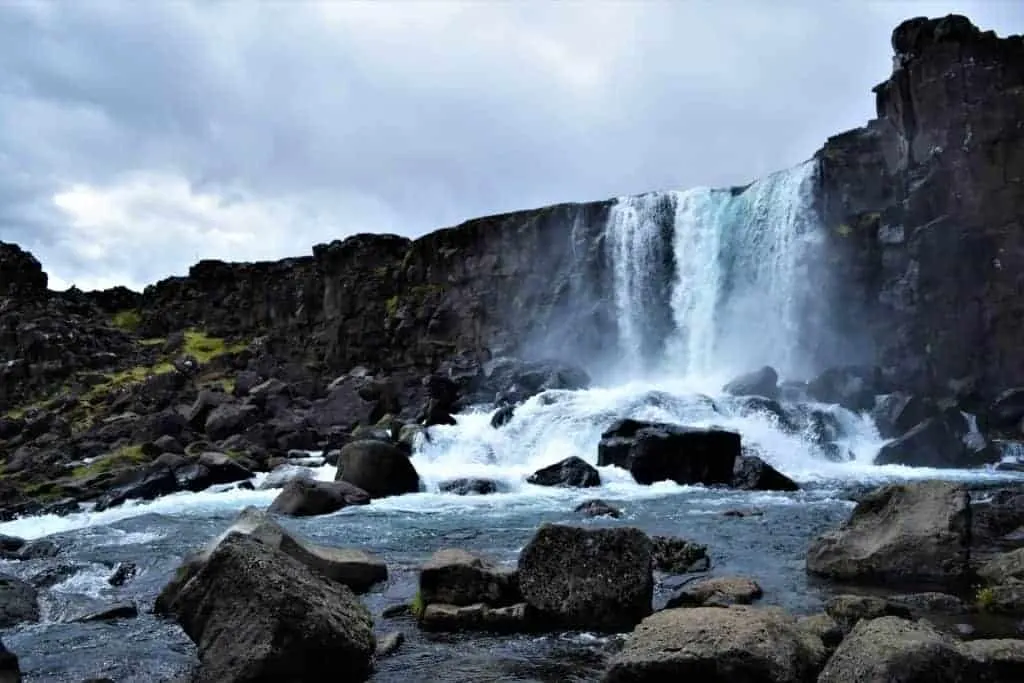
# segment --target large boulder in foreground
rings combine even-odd
[[[167,608],[197,647],[201,666],[192,680],[196,683],[250,683],[266,681],[322,681],[326,662],[346,680],[365,680],[371,672],[376,643],[371,614],[347,587],[319,576],[302,563],[245,534],[230,532],[216,547],[200,568],[177,592]]]
[[[869,493],[861,499],[846,522],[838,529],[824,534],[811,543],[806,560],[807,571],[812,574],[843,581],[888,585],[913,584],[919,589],[922,584],[946,586],[963,583],[970,575],[971,512],[968,493],[963,486],[943,481],[926,481],[884,486]]]
[[[384,562],[359,549],[342,549],[320,546],[292,534],[277,523],[265,513],[253,507],[247,507],[227,530],[185,560],[173,579],[164,588],[157,600],[156,608],[160,611],[173,601],[176,593],[204,564],[223,540],[233,533],[246,535],[293,558],[326,578],[341,583],[358,592],[366,591],[374,584],[387,578],[387,569]]]
[[[291,516],[312,516],[330,514],[349,506],[369,504],[371,499],[368,493],[347,482],[342,481],[328,482],[304,478],[292,478],[284,487],[268,508],[269,513]]]
[[[893,615],[876,619],[860,621],[838,647],[818,679],[819,683],[965,683],[988,680],[979,675],[977,664],[953,637],[940,632],[926,622],[913,622]]]
[[[625,419],[617,422],[602,435],[598,451],[598,466],[614,465],[629,470],[638,483],[647,484],[668,480],[681,484],[729,485],[733,482],[735,461],[741,454],[741,439],[738,433],[722,429],[686,427],[663,423],[656,423]]]
[[[0,683],[20,683],[22,679],[18,657],[12,652],[8,650],[2,641],[0,641]]]
[[[335,481],[344,481],[366,492],[373,498],[377,498],[419,492],[419,476],[407,455],[394,445],[376,440],[359,440],[347,444],[340,452]]]
[[[663,610],[645,619],[628,638],[622,650],[614,656],[603,679],[604,683],[636,683],[652,681],[699,681],[703,683],[813,683],[826,657],[825,649],[820,639],[798,625],[796,619],[777,608],[755,608],[743,606]]]
[[[525,601],[540,614],[540,619],[553,627],[610,632],[629,630],[650,613],[653,594],[652,543],[646,534],[635,528],[588,529],[547,523],[542,526],[520,554],[518,563],[520,590]]]
[[[972,468],[996,462],[1000,459],[999,450],[992,445],[977,428],[974,420],[955,408],[949,408],[919,424],[897,439],[883,446],[874,459],[876,465],[894,464],[918,467],[951,468]]]

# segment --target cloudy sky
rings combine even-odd
[[[1024,4],[1013,0],[878,2],[727,0],[528,2],[301,2],[64,0],[58,3],[0,0],[0,240],[19,242],[42,259],[54,287],[139,286],[184,271],[198,258],[253,260],[309,253],[311,245],[363,231],[416,235],[479,215],[564,201],[595,199],[650,190],[739,183],[808,158],[828,135],[862,124],[874,113],[870,88],[890,73],[890,31],[904,17],[960,12],[1003,35],[1024,31]]]

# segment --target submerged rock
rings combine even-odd
[[[600,486],[601,482],[599,472],[587,462],[576,456],[572,456],[552,465],[543,468],[537,471],[527,479],[527,483],[543,486],[551,486],[581,488],[588,488]]]
[[[821,639],[798,626],[796,619],[777,608],[754,608],[743,605],[724,608],[700,608],[663,610],[645,619],[628,638],[622,650],[614,656],[603,679],[604,683],[638,683],[642,681],[674,680],[707,683],[812,683],[825,660],[826,652]]]
[[[326,482],[303,478],[296,478],[289,481],[268,508],[268,512],[290,516],[313,516],[330,514],[349,506],[366,505],[370,503],[370,494],[345,481]]]
[[[839,529],[824,534],[811,543],[807,556],[806,567],[811,574],[847,581],[887,584],[934,584],[945,585],[961,583],[970,576],[970,516],[969,496],[963,486],[941,481],[926,481],[884,486],[865,495],[856,506],[850,517]]]
[[[798,484],[757,456],[751,455],[742,455],[735,459],[734,476],[731,484],[733,488],[745,490],[762,491],[796,491],[800,488]]]
[[[603,631],[627,631],[650,613],[653,594],[652,543],[644,533],[634,528],[588,529],[547,523],[542,526],[521,553],[518,562],[520,589],[525,600],[550,627]]]
[[[496,482],[492,480],[479,478],[460,478],[443,482],[439,484],[439,490],[445,493],[449,493],[457,495],[486,495],[498,492],[498,486]]]
[[[683,574],[700,571],[706,571],[710,565],[706,545],[695,543],[681,538],[661,536],[651,536],[653,567],[659,571],[675,574]]]
[[[668,424],[643,422],[626,418],[616,423],[603,434],[598,449],[598,466],[614,465],[629,470],[638,483],[647,484],[668,480],[681,484],[729,485],[733,481],[735,461],[741,454],[741,442],[739,433],[725,430],[691,428]]]
[[[336,480],[347,482],[365,491],[373,498],[377,498],[418,492],[420,483],[419,476],[407,455],[392,444],[373,440],[364,440],[351,442],[342,448],[339,456]]]
[[[134,602],[123,602],[95,611],[76,617],[72,621],[82,623],[101,621],[109,621],[119,619],[132,619],[138,617],[138,608]]]
[[[678,594],[669,600],[665,609],[684,607],[723,607],[731,605],[743,605],[750,604],[763,596],[762,588],[758,583],[750,579],[742,577],[716,577],[701,580],[687,586]]]
[[[907,618],[911,617],[910,610],[905,606],[879,597],[856,595],[839,595],[831,598],[826,602],[825,613],[832,617],[845,633],[851,631],[856,624],[863,620],[875,619],[885,616],[893,616]]]
[[[427,605],[420,619],[420,628],[433,631],[487,631],[497,633],[525,633],[533,630],[538,625],[530,619],[529,606],[523,603],[501,607],[494,607],[481,603],[462,606],[438,603]]]
[[[0,575],[0,628],[8,628],[24,623],[39,622],[40,614],[37,589],[29,583],[13,576],[5,575]]]
[[[201,666],[193,680],[197,683],[235,683],[278,680],[312,681],[321,679],[327,662],[347,680],[362,681],[370,675],[376,646],[371,615],[347,587],[319,576],[303,563],[245,534],[231,532],[214,548],[199,570],[180,586],[166,607],[197,646]]]
[[[609,504],[602,500],[596,499],[585,501],[577,506],[573,511],[581,513],[585,516],[592,517],[608,516],[614,518],[620,518],[622,514],[621,510],[616,507]]]

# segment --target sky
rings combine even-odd
[[[585,201],[655,190],[740,184],[809,158],[828,136],[865,123],[874,114],[871,88],[891,73],[890,30],[904,18],[961,13],[1001,35],[1024,32],[1024,4],[1016,0],[930,1],[713,0],[518,2],[396,0],[392,2],[187,0],[46,2],[5,0],[0,9],[0,240],[19,243],[41,259],[53,289],[127,286],[138,289],[163,277],[183,274],[200,258],[246,261],[309,254],[312,245],[361,232],[385,232],[413,236],[483,215],[568,201]]]

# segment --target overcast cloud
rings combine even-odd
[[[829,135],[862,124],[874,114],[871,88],[891,71],[889,32],[903,18],[959,12],[1002,35],[1024,31],[1024,2],[992,0],[969,2],[786,2],[703,0],[652,2],[321,2],[116,2],[112,0],[48,3],[11,0],[0,6],[0,240],[19,242],[43,260],[54,288],[126,285],[138,288],[167,275],[184,273],[197,258],[252,260],[307,254],[312,244],[364,231],[417,235],[476,216],[564,201],[585,200],[652,190],[741,183],[808,158]]]

